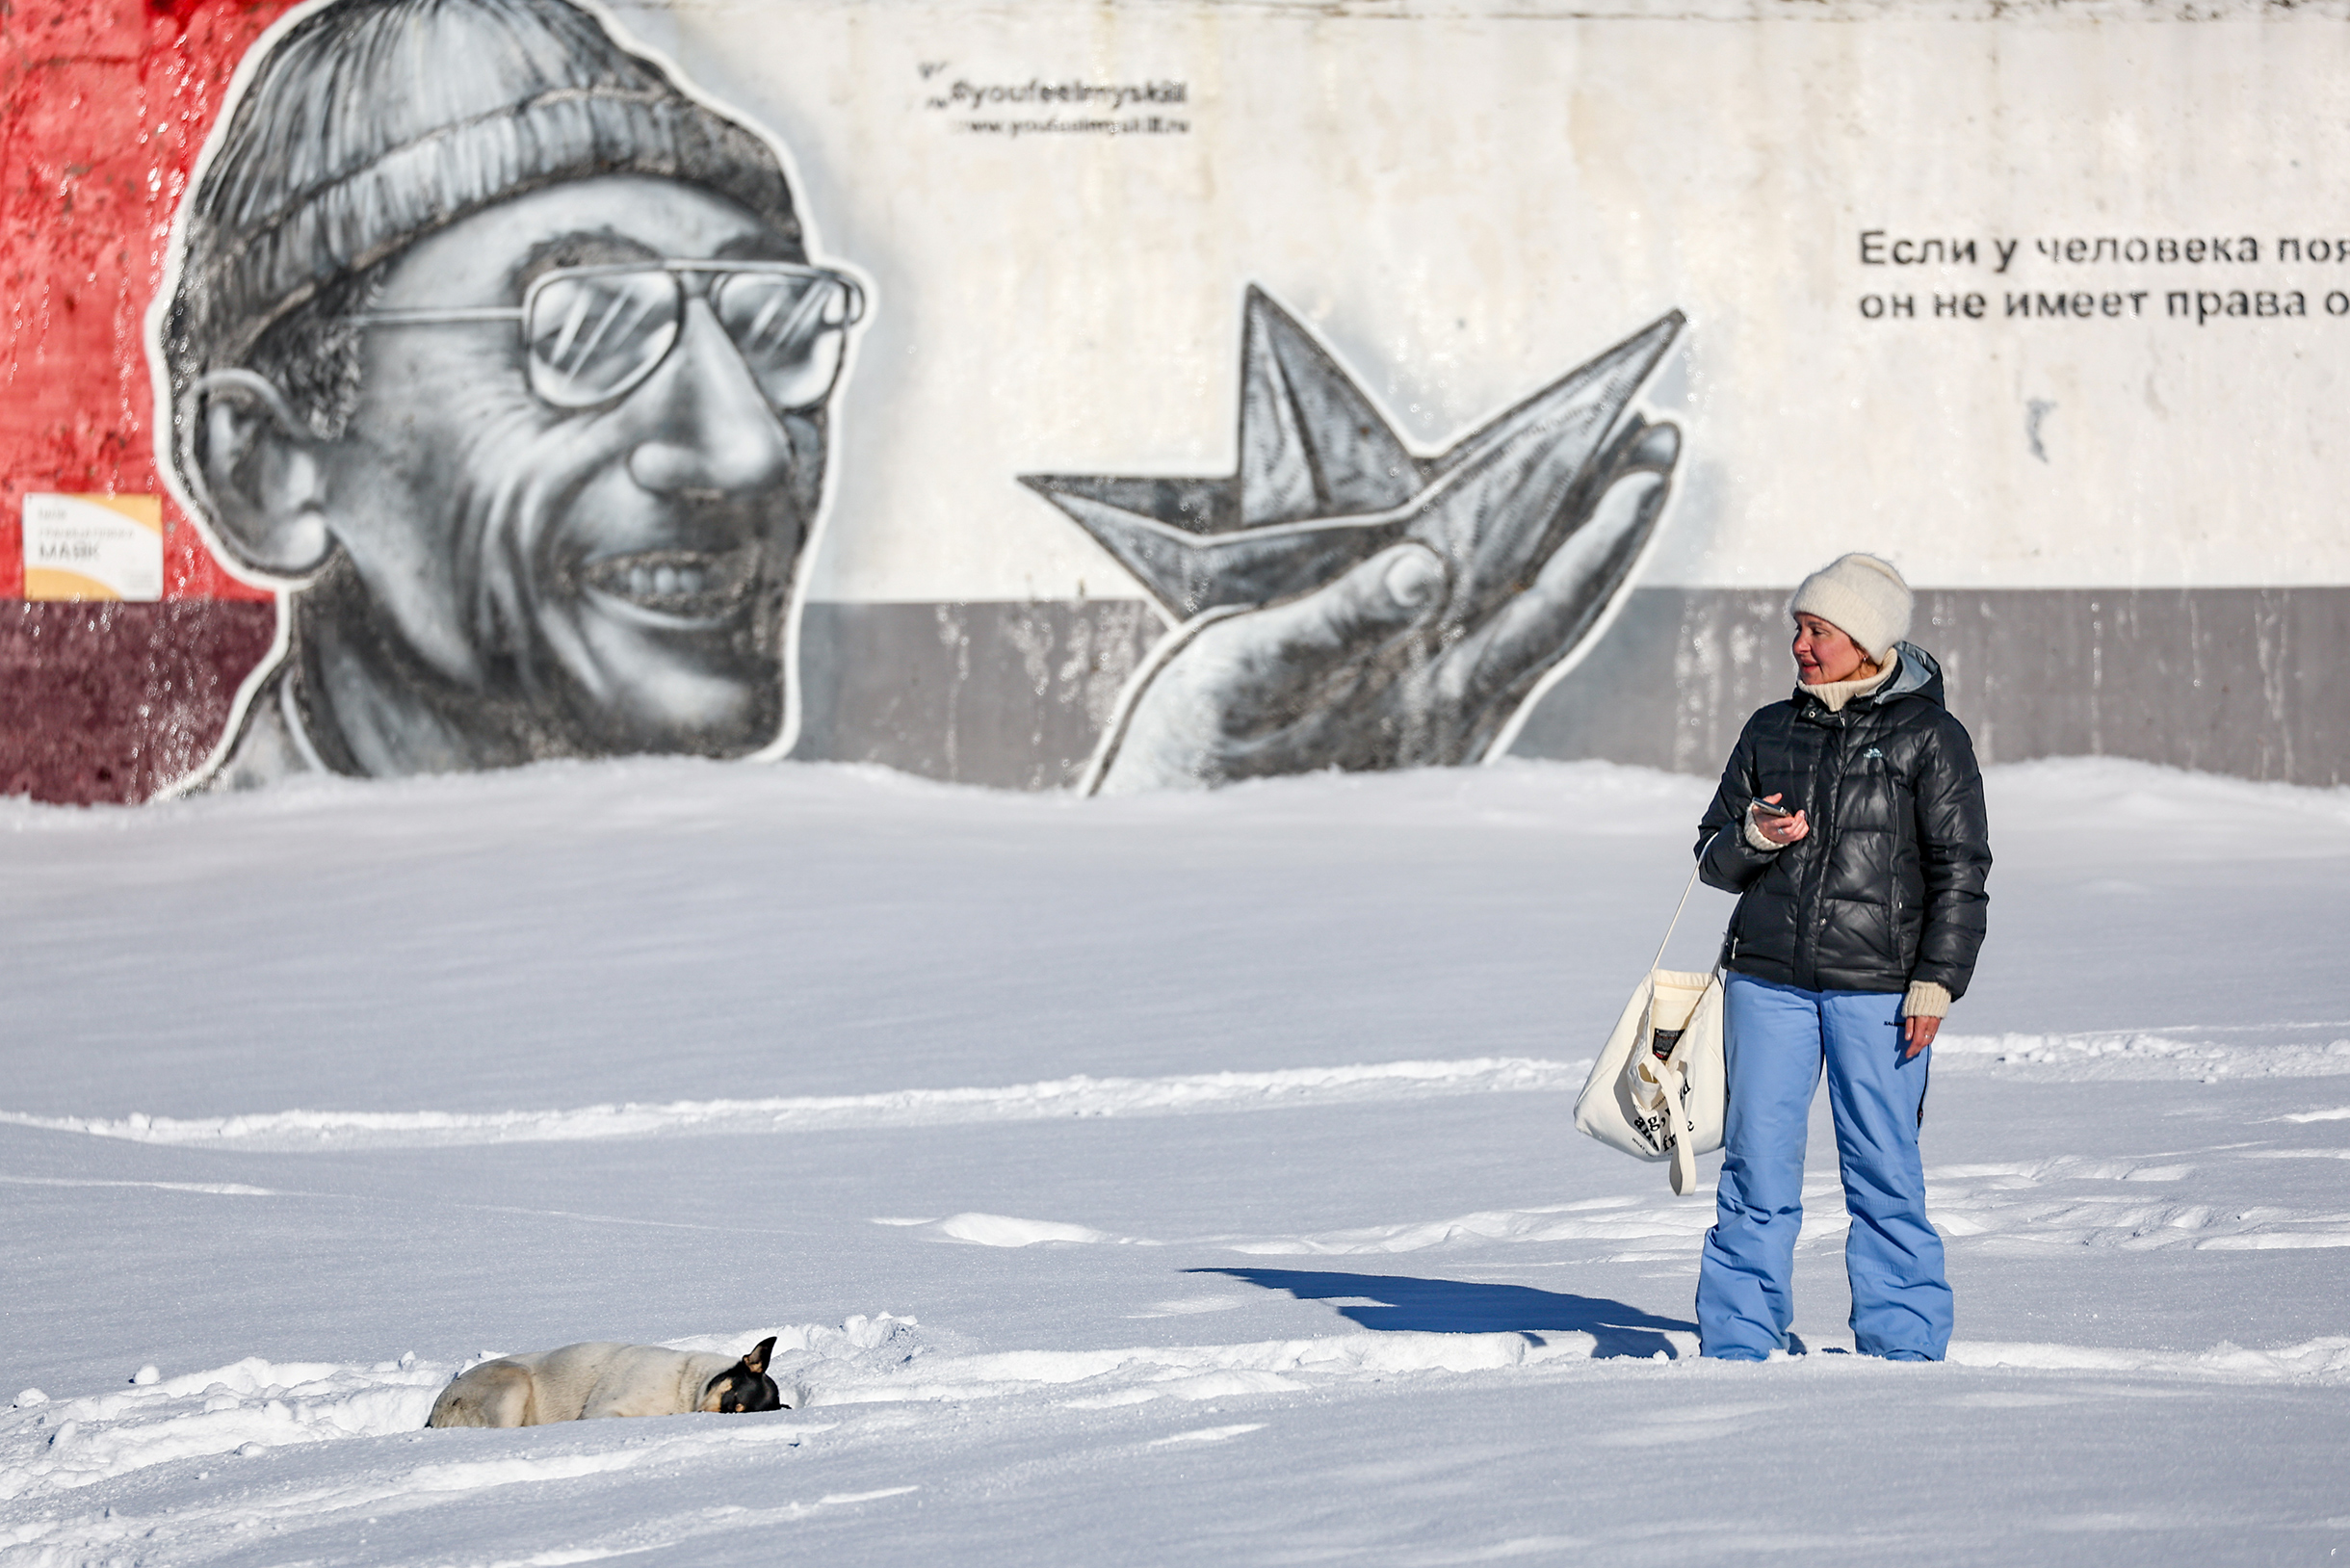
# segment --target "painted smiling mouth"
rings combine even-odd
[[[601,558],[584,565],[580,578],[588,587],[649,611],[689,618],[718,618],[738,609],[751,598],[758,552],[746,547],[723,553],[662,550]]]

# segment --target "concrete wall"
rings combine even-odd
[[[202,766],[227,726],[241,682],[269,655],[277,614],[268,603],[195,600],[150,603],[0,602],[0,794],[76,803],[144,799]]]
[[[2327,786],[2350,782],[2350,710],[2337,672],[2350,667],[2350,588],[2115,590],[1935,590],[1922,595],[1914,638],[1943,664],[1952,709],[1966,721],[1984,762],[2011,762],[2059,755],[2113,755],[2262,779]],[[1595,757],[1699,773],[1717,770],[1753,709],[1789,694],[1785,595],[1685,588],[1635,589],[1614,628],[1538,705],[1518,740],[1518,754],[1564,758]]]
[[[1985,763],[2102,754],[2311,786],[2350,784],[2350,705],[2340,693],[2338,672],[2350,668],[2350,588],[1927,591],[1912,637],[1942,662],[1952,708],[1968,725]],[[823,607],[823,645],[843,651],[816,684],[822,693],[800,755],[879,763],[936,778],[1017,788],[1054,788],[1073,782],[1096,744],[1118,685],[1159,632],[1147,607],[1131,601],[1071,609],[1049,605]],[[1511,750],[1522,757],[1607,760],[1703,774],[1719,768],[1748,715],[1791,688],[1783,592],[1635,588],[1611,628],[1536,702]]]
[[[1122,688],[1165,628],[1165,621],[1139,600],[1079,603],[816,604],[808,612],[802,666],[809,705],[796,755],[806,759],[876,763],[949,781],[1031,790],[1072,787],[1100,740]]]

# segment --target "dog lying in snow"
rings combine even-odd
[[[771,1336],[735,1361],[717,1353],[681,1351],[654,1346],[591,1342],[490,1360],[460,1373],[436,1398],[427,1427],[511,1427],[585,1419],[672,1415],[693,1412],[733,1413],[786,1409],[775,1382],[765,1373],[775,1340]]]

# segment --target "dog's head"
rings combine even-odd
[[[744,1355],[736,1364],[718,1374],[707,1385],[697,1409],[705,1412],[721,1413],[764,1412],[785,1408],[776,1383],[765,1373],[776,1339],[770,1336]]]

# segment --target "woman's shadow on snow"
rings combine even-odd
[[[1695,1331],[1695,1322],[1659,1317],[1613,1300],[1519,1286],[1317,1270],[1239,1267],[1189,1270],[1194,1273],[1225,1275],[1305,1300],[1351,1299],[1338,1309],[1342,1316],[1373,1330],[1451,1333],[1518,1332],[1540,1344],[1544,1332],[1583,1332],[1595,1338],[1594,1358],[1679,1356],[1663,1330]]]

